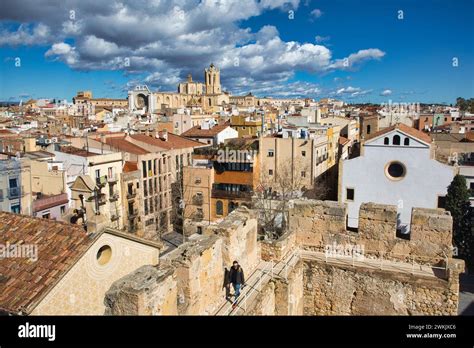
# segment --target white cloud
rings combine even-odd
[[[330,38],[330,36],[321,36],[317,35],[316,37],[315,35],[315,39],[316,43],[321,43],[329,40]]]
[[[313,9],[310,13],[310,15],[314,18],[320,18],[323,14],[323,12],[319,9]]]
[[[330,37],[315,36],[316,44],[282,40],[276,27],[268,24],[256,31],[241,26],[241,21],[261,15],[264,11],[276,9],[283,11],[297,9],[300,4],[300,0],[202,0],[174,1],[170,0],[121,2],[116,1],[100,2],[93,0],[65,0],[61,8],[74,9],[74,19],[69,20],[68,12],[58,11],[48,0],[3,0],[0,20],[34,24],[24,24],[15,31],[0,26],[0,45],[50,45],[45,57],[60,60],[74,69],[89,70],[113,70],[122,69],[131,79],[148,83],[156,88],[174,90],[177,82],[190,73],[201,81],[203,68],[212,62],[222,69],[222,80],[224,87],[232,91],[248,89],[262,85],[262,94],[272,85],[292,85],[288,82],[298,70],[316,74],[330,72],[337,69],[348,70],[342,63],[342,59],[333,59],[331,50],[322,44]],[[380,59],[385,53],[375,48],[360,50],[348,56],[351,66],[373,59]],[[291,86],[308,88],[309,93],[316,92],[318,87],[302,84]],[[321,10],[315,11],[315,17],[322,15]]]
[[[384,90],[380,93],[380,96],[388,96],[392,94],[392,90],[388,89]]]

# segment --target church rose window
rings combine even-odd
[[[390,179],[395,180],[401,180],[406,174],[406,169],[404,165],[402,163],[398,162],[390,162],[386,167],[386,174]]]

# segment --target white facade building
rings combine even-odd
[[[348,227],[358,228],[359,208],[362,203],[371,202],[382,204],[397,205],[399,216],[398,227],[401,233],[408,233],[410,229],[411,215],[412,208],[437,208],[439,203],[439,197],[444,197],[454,175],[454,169],[437,161],[432,157],[430,137],[424,133],[402,124],[398,124],[371,135],[365,142],[360,157],[343,161],[341,167],[339,193],[339,201],[346,203],[348,208]]]

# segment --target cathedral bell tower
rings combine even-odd
[[[215,65],[211,63],[210,67],[205,69],[205,78],[206,94],[221,94],[220,73],[219,69],[214,66]]]

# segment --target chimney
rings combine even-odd
[[[161,138],[163,141],[167,141],[168,139],[168,133],[167,129],[163,129],[161,132],[160,140]]]

